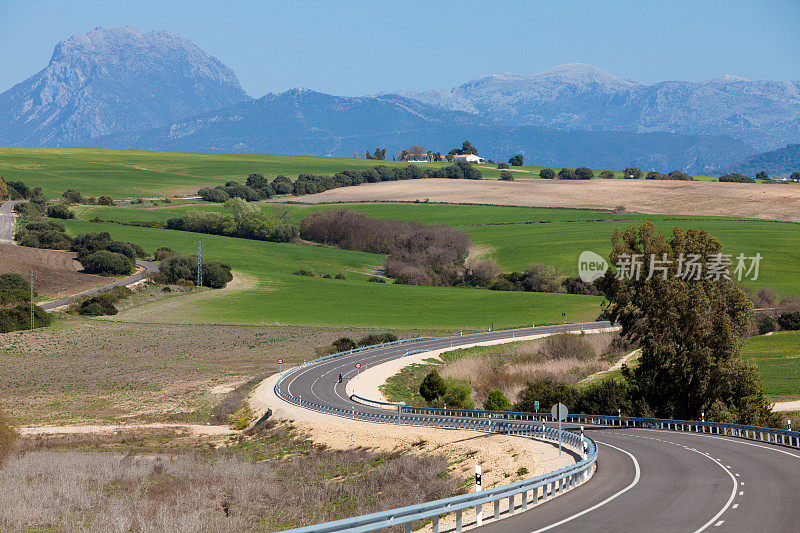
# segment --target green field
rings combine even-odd
[[[30,186],[41,186],[48,198],[58,197],[68,188],[74,188],[89,196],[107,195],[118,198],[165,196],[192,194],[202,187],[220,185],[231,179],[242,180],[251,173],[260,173],[271,178],[280,174],[293,178],[300,173],[331,174],[350,169],[364,169],[380,164],[395,166],[406,166],[401,162],[344,158],[251,154],[194,153],[72,148],[15,148],[1,147],[0,152],[0,175],[8,180],[23,181]],[[538,178],[539,170],[546,167],[527,165],[513,168],[516,179]],[[485,178],[499,178],[500,171],[490,164],[483,164],[479,166]],[[437,168],[450,163],[444,161],[437,163],[414,163],[423,168]],[[698,176],[697,179],[717,180],[711,177]],[[622,171],[614,171],[618,178],[622,176]],[[547,167],[559,171],[560,167]]]
[[[7,180],[23,181],[30,186],[42,186],[47,197],[58,197],[68,188],[75,188],[85,195],[107,195],[117,198],[181,195],[195,193],[199,188],[220,185],[231,179],[243,180],[251,173],[260,173],[269,178],[282,174],[294,179],[299,173],[330,174],[350,169],[364,169],[380,164],[403,167],[408,164],[402,162],[323,157],[247,154],[223,154],[63,148],[0,148],[0,175]],[[489,165],[480,169],[487,178],[498,178],[501,172]],[[422,168],[439,168],[448,162],[416,164]]]
[[[766,336],[747,338],[743,350],[745,357],[750,358],[758,367],[761,375],[765,394],[773,401],[796,397],[800,391],[800,331],[793,331],[789,332],[781,332]]]

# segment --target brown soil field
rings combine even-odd
[[[316,203],[360,201],[400,201],[429,200],[433,202],[470,203],[546,207],[563,207],[613,209],[621,205],[628,211],[637,213],[745,217],[800,222],[800,186],[789,184],[748,184],[701,181],[610,180],[568,181],[535,179],[520,181],[423,179],[410,181],[386,182],[334,189],[321,193],[302,197],[302,201]]]
[[[108,278],[79,272],[80,265],[75,260],[75,254],[71,252],[39,249],[5,244],[0,244],[0,274],[13,272],[21,274],[28,278],[32,268],[34,272],[34,282],[36,290],[40,297],[49,299],[63,297],[86,291],[110,282]]]
[[[221,402],[227,392],[254,377],[267,375],[277,370],[277,358],[284,358],[284,369],[293,363],[314,358],[315,349],[343,336],[360,337],[378,330],[287,326],[230,326],[132,323],[74,317],[58,321],[49,328],[0,335],[0,403],[20,425],[57,425],[73,423],[166,422],[210,422],[214,407]],[[396,333],[403,338],[433,332],[403,331]]]

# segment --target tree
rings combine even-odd
[[[558,173],[557,175],[559,179],[567,179],[571,180],[573,179],[577,179],[577,177],[574,171],[574,170],[567,168],[562,168]]]
[[[528,383],[525,388],[519,394],[517,403],[513,406],[515,411],[528,412],[535,412],[535,402],[538,401],[540,409],[548,411],[557,403],[563,403],[568,409],[573,411],[577,405],[579,395],[576,389],[566,384],[550,379],[544,379]]]
[[[800,181],[800,171],[796,171],[792,173],[790,177],[793,180]]]
[[[470,141],[466,140],[462,142],[461,154],[464,154],[462,155],[478,154],[478,150],[472,145]]]
[[[474,405],[471,399],[471,387],[466,384],[454,384],[448,387],[442,399],[447,407],[463,409],[473,409]]]
[[[507,411],[510,407],[510,403],[509,401],[502,391],[496,390],[491,390],[483,404],[483,408],[488,411]]]
[[[699,419],[703,412],[729,417],[746,424],[773,425],[776,421],[765,399],[756,369],[741,359],[741,339],[749,328],[753,304],[732,280],[721,277],[708,278],[715,255],[723,252],[722,243],[704,231],[674,229],[670,239],[657,232],[652,222],[640,227],[614,231],[610,265],[624,265],[627,257],[656,258],[665,269],[650,276],[633,274],[629,269],[609,270],[601,282],[607,299],[604,312],[610,320],[621,325],[623,338],[639,344],[642,350],[638,366],[633,369],[625,367],[622,372],[630,387],[635,409],[642,413],[650,411],[660,418]],[[699,254],[703,268],[699,280],[678,271],[688,254]]]
[[[555,172],[552,169],[548,168],[545,168],[541,169],[539,174],[540,178],[547,179],[554,179],[556,176]]]
[[[61,202],[57,202],[47,208],[47,216],[51,218],[66,219],[74,219],[75,217],[74,213],[69,209],[65,203]]]
[[[505,170],[504,170],[500,172],[500,180],[507,181],[512,181],[514,180],[514,176],[512,172]]]
[[[562,292],[561,285],[561,272],[555,267],[540,263],[533,263],[523,273],[521,281],[524,290],[531,292]]]
[[[591,168],[583,166],[585,167],[579,167],[574,171],[576,179],[587,180],[594,178],[594,173]]]
[[[70,188],[62,194],[62,198],[67,202],[72,204],[79,203],[83,203],[83,198],[80,192],[72,188]]]
[[[615,415],[621,412],[623,415],[631,413],[631,404],[628,393],[628,388],[626,383],[607,379],[598,384],[593,385],[582,391],[576,406],[576,412],[588,414],[611,414]]]
[[[507,163],[506,163],[501,162],[497,163],[497,168],[500,169],[507,169],[509,168],[509,164]]]
[[[599,177],[602,179],[614,179],[615,177],[614,172],[609,170],[604,170],[600,172]]]
[[[627,179],[640,179],[643,175],[642,170],[637,167],[630,166],[625,168],[624,173],[624,177]]]
[[[444,156],[445,158],[448,162],[453,162],[454,159],[454,155],[449,153]]]
[[[755,174],[755,178],[761,180],[765,180],[769,179],[768,173],[766,171],[762,170]]]
[[[737,173],[731,173],[720,176],[718,180],[719,182],[740,183],[755,183],[755,180],[753,178]]]
[[[777,322],[780,327],[785,330],[800,330],[800,311],[784,312],[779,316]]]
[[[439,398],[444,396],[447,391],[446,385],[444,381],[436,371],[432,371],[426,375],[421,384],[419,390],[420,394],[426,402],[431,402]]]
[[[508,162],[511,166],[522,166],[523,164],[524,159],[523,155],[519,154],[516,154],[509,159]]]
[[[133,266],[133,262],[128,259],[125,255],[105,250],[101,250],[84,257],[81,261],[85,271],[91,274],[96,274],[104,276],[127,275],[131,273]]]

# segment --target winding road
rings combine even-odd
[[[136,265],[140,270],[130,276],[120,279],[99,287],[60,299],[39,304],[45,310],[54,310],[68,305],[78,298],[84,298],[88,296],[92,296],[98,293],[116,286],[127,286],[145,279],[152,274],[158,272],[158,263],[141,260],[137,260]],[[25,200],[17,200],[15,201],[7,201],[0,203],[0,244],[14,244],[13,239],[14,227],[13,206]]]
[[[600,445],[597,473],[589,482],[534,509],[479,528],[487,532],[533,533],[543,531],[701,532],[800,531],[800,452],[786,447],[723,436],[621,427],[585,426],[586,433]],[[286,376],[281,387],[302,399],[338,407],[377,412],[382,410],[353,403],[338,380],[340,371],[347,378],[354,376],[356,362],[370,367],[405,355],[410,351],[431,350],[492,340],[569,330],[605,328],[609,323],[589,323],[491,332],[421,341],[394,346],[379,347],[311,365]],[[573,424],[565,424],[566,429],[580,429]]]

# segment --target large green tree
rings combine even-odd
[[[764,397],[757,370],[741,359],[741,340],[748,327],[753,307],[752,303],[731,279],[719,275],[715,266],[724,263],[722,243],[704,231],[675,229],[670,239],[657,232],[652,223],[615,231],[612,241],[611,265],[617,265],[616,272],[607,271],[603,284],[607,299],[606,314],[622,326],[622,335],[640,344],[642,351],[638,366],[624,371],[633,398],[642,413],[652,412],[657,417],[698,420],[704,412],[708,419],[753,424],[772,424],[776,422]],[[637,261],[642,271],[637,277]],[[700,276],[693,265],[699,264]]]

